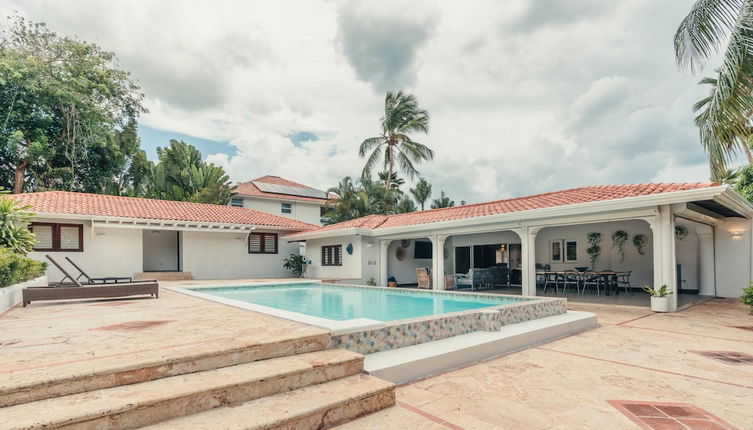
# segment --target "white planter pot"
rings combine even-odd
[[[670,304],[668,295],[664,297],[651,297],[651,310],[655,312],[669,312],[669,308]]]

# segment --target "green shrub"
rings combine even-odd
[[[0,247],[0,287],[13,285],[22,282],[41,276],[44,272],[46,268],[46,264],[28,257],[23,256],[15,252],[8,248]]]
[[[302,277],[306,270],[306,261],[305,256],[299,255],[290,254],[284,261],[283,267],[291,272],[294,276],[298,277]]]
[[[742,303],[751,307],[751,314],[753,314],[753,283],[747,287],[747,288],[743,289],[743,293],[741,299]]]

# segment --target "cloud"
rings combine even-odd
[[[417,79],[419,52],[432,35],[438,22],[438,15],[423,2],[411,3],[411,13],[407,13],[403,4],[379,2],[372,3],[362,2],[347,2],[342,4],[338,14],[338,39],[343,53],[354,69],[358,78],[373,85],[375,89],[381,92],[411,87]]]
[[[225,167],[235,182],[272,173],[325,190],[345,175],[358,176],[364,163],[356,153],[362,140],[379,132],[385,90],[407,88],[431,114],[431,133],[412,137],[435,150],[435,161],[418,166],[422,176],[456,201],[482,201],[595,184],[706,180],[709,172],[693,121],[692,104],[706,94],[695,77],[675,67],[672,34],[693,0],[663,2],[640,0],[617,2],[552,0],[476,1],[472,2],[440,1],[411,3],[326,0],[266,2],[219,0],[209,3],[172,0],[108,1],[0,0],[0,14],[12,14],[14,10],[32,19],[47,22],[54,31],[78,35],[116,53],[122,64],[142,84],[150,113],[140,119],[141,125],[207,140],[206,158]]]

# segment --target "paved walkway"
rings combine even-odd
[[[748,315],[746,308],[732,300],[712,300],[676,314],[652,314],[646,308],[579,303],[570,305],[574,309],[598,313],[600,324],[598,329],[402,386],[397,391],[398,406],[388,409],[341,426],[339,430],[360,429],[578,429],[753,429],[753,363],[725,363],[692,351],[721,351],[753,354],[753,316]],[[671,403],[657,408],[641,402]],[[617,401],[630,401],[625,409]],[[731,326],[750,327],[749,331]]]
[[[339,427],[343,429],[585,429],[753,429],[753,363],[746,364],[742,353],[753,355],[753,320],[746,308],[733,300],[713,300],[674,314],[654,314],[642,307],[571,303],[572,309],[596,312],[601,325],[598,329],[399,387],[397,406]],[[0,374],[6,381],[94,370],[156,355],[165,358],[236,341],[272,340],[297,334],[320,333],[319,329],[162,290],[161,299],[80,301],[73,303],[41,303],[14,309],[0,316]],[[713,357],[701,355],[699,351],[724,351]],[[640,402],[664,402],[657,406]]]

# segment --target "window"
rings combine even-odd
[[[31,223],[30,230],[34,233],[36,238],[35,251],[58,251],[79,252],[83,252],[83,224],[77,224],[39,223]]]
[[[250,233],[248,237],[248,253],[253,254],[277,254],[278,235],[275,233]]]
[[[565,262],[578,262],[577,245],[577,241],[565,241]]]
[[[231,200],[230,205],[234,207],[242,207],[244,206],[244,202],[243,198],[231,198]]]
[[[330,245],[328,246],[322,246],[322,266],[342,266],[342,245]]]
[[[562,251],[563,244],[563,240],[551,240],[550,243],[550,262],[563,262],[563,249]]]
[[[288,203],[281,203],[281,213],[286,214],[292,214],[292,204]]]

